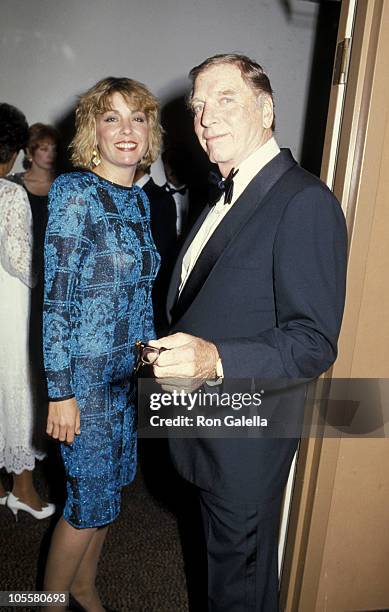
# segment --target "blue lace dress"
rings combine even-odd
[[[134,343],[138,339],[148,340],[154,337],[151,290],[159,265],[159,257],[151,237],[148,199],[138,186],[127,188],[114,184],[88,171],[78,171],[57,177],[49,194],[49,217],[45,242],[45,292],[43,321],[44,329],[44,359],[50,399],[57,400],[76,396],[81,416],[81,433],[71,445],[60,444],[67,477],[67,500],[63,516],[73,527],[84,528],[105,525],[113,521],[119,513],[121,488],[133,480],[136,468],[136,421],[134,380],[132,374],[135,357]]]

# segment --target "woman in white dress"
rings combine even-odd
[[[0,468],[4,468],[13,478],[13,492],[7,492],[0,481],[0,505],[7,505],[16,517],[19,510],[24,510],[39,519],[49,517],[55,510],[54,504],[44,504],[34,486],[33,473],[36,459],[43,459],[45,453],[33,443],[34,418],[33,386],[30,376],[29,351],[29,322],[30,292],[34,282],[32,270],[32,216],[27,194],[23,188],[3,178],[11,169],[20,150],[26,147],[28,136],[28,126],[24,116],[17,108],[0,102],[0,314]]]

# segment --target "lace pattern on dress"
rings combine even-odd
[[[33,470],[36,459],[41,459],[45,456],[43,435],[39,435],[42,426],[37,424],[33,384],[28,351],[30,288],[33,284],[31,268],[32,252],[32,217],[27,196],[23,188],[0,177],[0,371],[0,468],[4,468],[9,472],[20,474],[24,469]],[[35,447],[35,439],[39,440],[39,447]]]
[[[27,195],[23,188],[15,184],[8,181],[1,181],[0,188],[1,216],[0,214],[0,262],[4,269],[11,275],[20,279],[23,283],[29,287],[33,287],[35,283],[32,270],[32,218],[31,211]]]

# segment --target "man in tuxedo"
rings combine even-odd
[[[166,178],[166,182],[163,187],[167,193],[172,196],[175,202],[176,210],[176,225],[177,235],[179,239],[183,237],[187,228],[189,209],[189,197],[188,188],[185,181],[183,168],[185,164],[185,157],[182,152],[177,149],[167,148],[162,152],[161,157],[163,164]]]
[[[153,287],[154,324],[158,337],[168,332],[168,322],[166,316],[166,297],[173,266],[177,256],[178,242],[176,230],[177,216],[174,198],[166,190],[155,183],[148,171],[138,168],[136,172],[135,181],[137,185],[143,189],[147,196],[150,204],[150,220],[152,236],[156,247],[161,257],[161,262],[159,271]]]
[[[273,134],[274,126],[273,96],[269,79],[257,63],[242,55],[226,54],[207,59],[190,73],[193,85],[190,99],[196,134],[201,145],[221,173],[220,187],[225,189],[214,207],[206,207],[189,234],[174,269],[168,295],[171,335],[149,343],[156,347],[169,349],[160,353],[154,365],[154,374],[159,379],[186,377],[201,381],[246,378],[280,380],[313,379],[328,369],[335,360],[344,303],[347,241],[345,222],[339,203],[322,182],[299,167],[288,149],[280,150]],[[193,438],[169,440],[172,459],[179,473],[196,487],[200,500],[208,558],[208,609],[212,612],[275,612],[278,608],[277,544],[281,503],[297,439],[264,437],[252,438]]]

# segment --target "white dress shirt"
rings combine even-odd
[[[232,200],[230,204],[224,204],[224,192],[221,196],[215,206],[211,208],[208,214],[189,247],[183,259],[181,274],[181,281],[179,292],[181,292],[203,249],[218,226],[223,219],[251,181],[265,165],[271,161],[281,151],[273,136],[263,145],[243,161],[235,170],[239,170],[234,179],[234,187]]]
[[[141,188],[143,188],[150,179],[152,177],[147,173],[146,173],[138,180],[137,180],[135,184]]]

